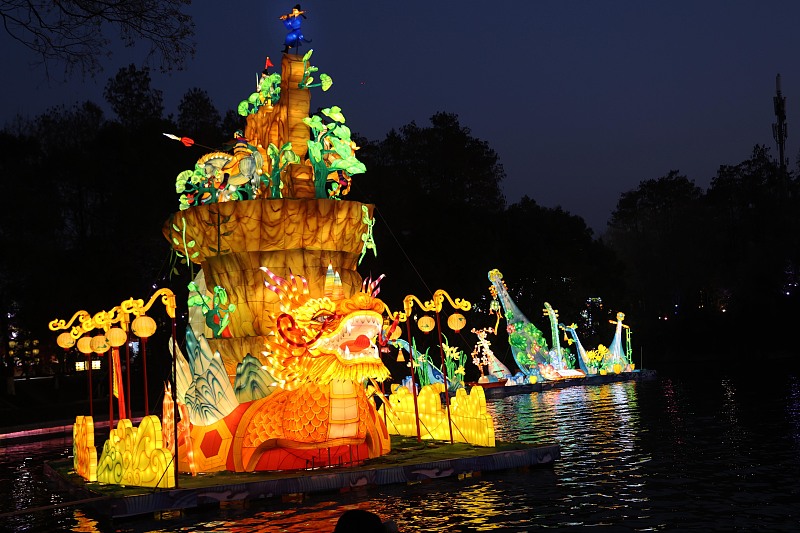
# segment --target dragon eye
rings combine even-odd
[[[320,311],[312,317],[311,321],[320,324],[324,324],[332,320],[334,316],[333,314],[327,311]]]

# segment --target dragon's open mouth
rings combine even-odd
[[[350,316],[338,326],[336,330],[330,335],[323,336],[313,347],[318,350],[330,353],[334,353],[342,360],[347,363],[356,363],[380,361],[380,355],[374,340],[380,332],[382,321],[381,316],[377,313],[365,311]]]

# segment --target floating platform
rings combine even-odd
[[[298,500],[308,494],[345,491],[392,484],[412,484],[447,478],[463,479],[489,472],[552,465],[560,456],[559,445],[534,446],[521,443],[500,443],[494,448],[478,447],[467,444],[425,440],[419,442],[414,438],[392,436],[392,453],[353,467],[335,467],[287,472],[266,472],[244,473],[219,472],[194,476],[182,473],[178,478],[178,489],[159,489],[121,486],[87,482],[74,472],[71,459],[45,463],[45,474],[74,506],[93,511],[103,518],[118,519],[194,509],[211,508],[237,503],[244,505],[247,501],[275,498]]]
[[[570,387],[585,385],[595,386],[618,382],[631,381],[638,381],[655,379],[657,375],[655,370],[635,370],[630,372],[622,372],[617,374],[611,373],[604,375],[595,374],[579,378],[567,378],[560,380],[539,382],[534,384],[511,385],[492,387],[484,387],[484,392],[487,399],[496,399],[510,396]]]

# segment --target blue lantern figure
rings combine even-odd
[[[283,53],[287,53],[291,47],[299,50],[300,43],[302,41],[310,43],[311,41],[304,38],[301,27],[302,21],[301,17],[306,19],[305,11],[302,10],[300,4],[298,4],[293,8],[291,13],[281,16],[280,18],[288,31],[285,41]]]

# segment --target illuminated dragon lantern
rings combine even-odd
[[[248,355],[238,367],[233,387],[224,374],[224,366],[203,347],[191,350],[188,360],[180,357],[182,369],[178,397],[189,417],[179,425],[179,464],[186,471],[199,472],[225,469],[233,471],[282,470],[356,462],[388,453],[391,449],[388,432],[372,401],[367,397],[363,383],[388,378],[389,372],[381,360],[375,341],[382,327],[385,304],[376,297],[376,283],[363,284],[364,291],[337,301],[331,300],[331,292],[320,298],[311,298],[306,280],[301,276],[279,277],[264,267],[267,279],[265,286],[280,297],[280,312],[276,314],[276,329],[265,341],[262,356],[265,366]]]
[[[375,250],[372,234],[374,206],[344,199],[350,189],[351,176],[364,171],[340,108],[333,106],[310,118],[310,87],[330,88],[331,79],[309,64],[311,50],[303,56],[283,53],[280,74],[268,72],[269,59],[254,94],[239,105],[238,112],[248,120],[244,130],[237,132],[234,153],[215,152],[200,158],[194,170],[179,173],[175,189],[181,194],[180,209],[164,224],[163,233],[182,262],[202,267],[191,283],[185,357],[178,356],[180,370],[176,398],[186,416],[179,423],[179,467],[184,471],[240,471],[288,469],[347,463],[389,453],[387,430],[364,390],[371,380],[383,381],[389,374],[375,346],[385,306],[377,297],[377,283],[364,283],[356,268],[368,250]]]

